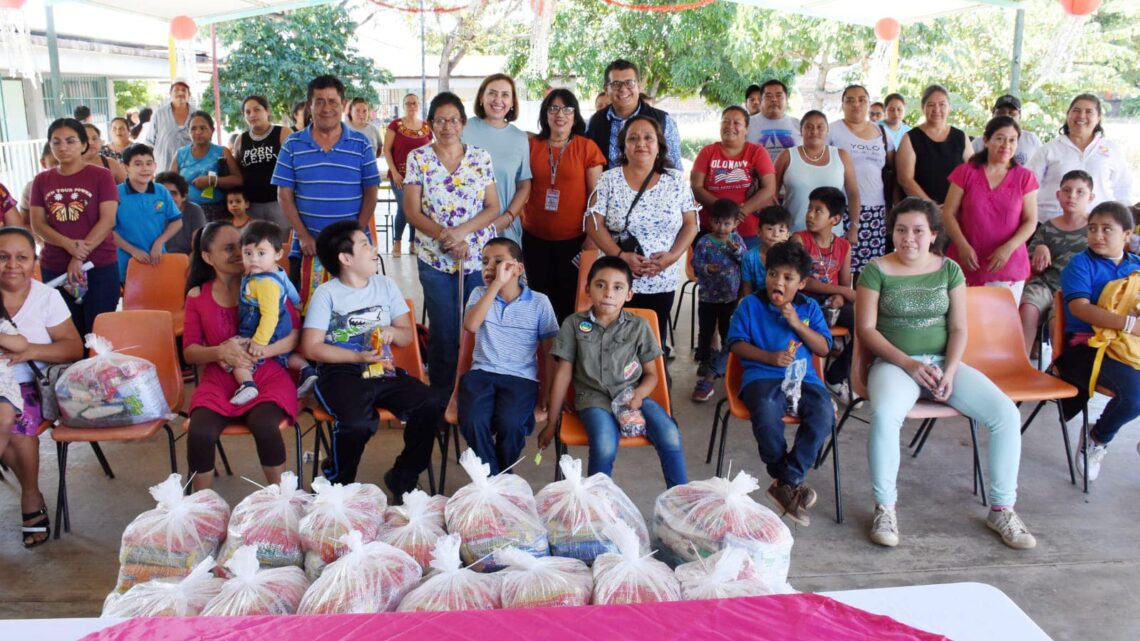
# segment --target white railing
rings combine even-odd
[[[35,174],[40,171],[40,155],[46,139],[11,142],[0,142],[0,182],[13,194],[17,196],[22,193],[24,186],[34,178]]]

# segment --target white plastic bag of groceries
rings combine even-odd
[[[336,614],[389,612],[394,611],[402,599],[419,581],[422,575],[421,568],[409,554],[386,543],[375,541],[365,544],[359,532],[353,531],[341,538],[350,551],[326,567],[320,578],[313,582],[305,594],[298,609],[298,614]]]
[[[687,600],[717,599],[750,596],[760,596],[772,593],[756,569],[748,552],[742,548],[728,546],[707,558],[683,564],[676,568],[675,573],[681,585],[682,597]]]
[[[432,569],[420,585],[407,594],[398,607],[398,611],[441,611],[497,609],[501,607],[500,592],[501,574],[484,574],[463,566],[460,556],[461,538],[458,534],[448,534],[437,541],[430,564]]]
[[[257,556],[257,547],[250,545],[238,549],[227,564],[227,569],[232,578],[226,581],[218,595],[212,599],[201,612],[201,616],[241,616],[294,614],[309,584],[302,569],[295,566],[261,569]]]
[[[626,523],[619,522],[606,527],[604,534],[616,545],[618,552],[601,554],[594,562],[593,573],[595,582],[593,603],[598,605],[613,604],[645,603],[681,600],[680,586],[671,568],[663,562],[642,554],[636,534]]]
[[[135,585],[124,594],[110,593],[104,603],[102,617],[120,618],[166,616],[197,616],[209,601],[219,593],[225,580],[211,573],[216,563],[211,556],[201,561],[184,579],[172,578],[156,579]]]
[[[593,578],[590,569],[582,560],[557,556],[537,557],[513,548],[505,548],[499,552],[500,558],[508,566],[498,574],[502,577],[501,591],[502,607],[511,608],[581,606],[590,604],[593,590]]]
[[[114,352],[111,342],[94,334],[87,334],[86,345],[96,355],[79,361],[67,368],[56,382],[55,389],[63,421],[67,425],[78,427],[103,427],[131,425],[164,418],[171,412],[160,382],[155,365],[145,359]]]

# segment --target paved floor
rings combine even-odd
[[[790,580],[798,590],[815,591],[966,581],[988,582],[1004,591],[1054,639],[1140,639],[1140,528],[1128,505],[1140,494],[1140,460],[1136,448],[1140,430],[1126,428],[1114,443],[1099,479],[1088,496],[1069,483],[1055,411],[1045,410],[1024,438],[1018,509],[1039,541],[1036,550],[1008,550],[984,524],[985,509],[971,492],[970,438],[964,420],[941,421],[919,459],[904,455],[899,477],[901,544],[893,550],[874,546],[866,538],[872,504],[865,450],[866,425],[852,421],[840,438],[846,521],[836,524],[830,467],[812,473],[807,481],[820,492],[810,528],[792,526],[796,538]],[[73,446],[70,467],[73,533],[29,552],[20,546],[17,514],[18,490],[10,476],[0,489],[0,618],[96,616],[116,577],[118,540],[125,525],[141,511],[154,506],[146,490],[169,472],[164,440],[104,447],[118,478],[106,479],[88,447]],[[688,400],[695,368],[688,353],[688,330],[682,327],[680,356],[673,364],[675,414],[683,432],[690,477],[710,477],[715,469],[703,462],[714,402],[698,405]],[[654,452],[647,447],[620,452],[614,478],[648,516],[664,484]],[[219,478],[215,488],[233,505],[254,487],[240,476],[262,482],[251,439],[236,438],[225,441],[236,476]],[[360,481],[379,482],[401,443],[398,429],[383,428],[367,449]],[[730,427],[728,454],[733,470],[745,469],[767,483],[748,425],[735,420]],[[57,475],[53,443],[45,436],[42,446],[42,486],[54,510]],[[515,468],[538,489],[553,478],[554,457],[548,454],[539,469],[528,459]],[[387,259],[388,269],[406,292],[416,292],[413,258]],[[452,491],[467,479],[452,458],[448,487]],[[918,425],[908,424],[903,431],[903,449]],[[179,465],[185,470],[185,446],[179,442]],[[584,448],[570,451],[584,457]]]

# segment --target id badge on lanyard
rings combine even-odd
[[[552,146],[548,141],[548,156],[551,172],[550,187],[546,190],[544,207],[545,211],[552,212],[558,211],[560,199],[560,191],[555,187],[558,167],[565,152],[565,147],[561,148],[557,161],[553,157]],[[565,146],[570,144],[568,139]]]
[[[545,202],[545,211],[553,212],[558,211],[560,194],[559,190],[552,188],[546,189]]]

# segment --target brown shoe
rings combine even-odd
[[[402,255],[402,249],[401,244],[402,244],[400,240],[395,240],[392,244],[392,248],[391,255],[397,257]]]
[[[807,514],[807,509],[804,504],[804,496],[800,486],[795,486],[779,483],[779,481],[774,481],[767,491],[767,496],[780,510],[781,516],[786,516],[795,523],[805,526],[810,525],[810,520]]]

